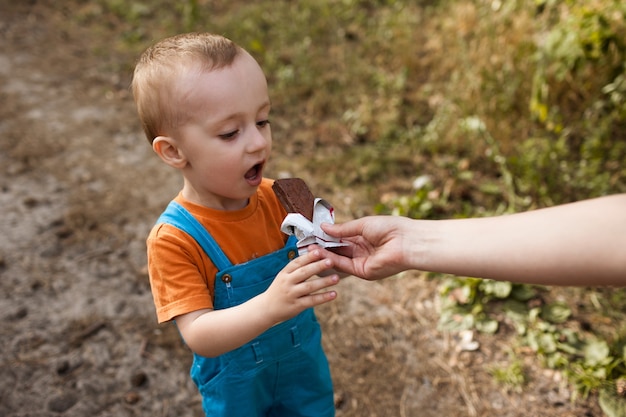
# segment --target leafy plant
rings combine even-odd
[[[625,372],[623,344],[617,343],[611,345],[604,339],[589,332],[574,331],[571,327],[572,310],[564,302],[552,302],[537,306],[533,306],[542,303],[542,297],[538,287],[532,286],[472,278],[461,279],[449,277],[444,279],[440,287],[442,299],[439,325],[442,330],[455,332],[470,329],[475,329],[488,334],[496,333],[502,320],[515,329],[519,338],[519,349],[527,348],[536,353],[546,367],[562,371],[575,389],[572,396],[575,400],[579,395],[585,398],[592,392],[596,391]],[[515,378],[514,363],[511,369],[502,369],[491,372],[497,379]]]
[[[538,124],[537,134],[527,143],[520,143],[520,153],[514,158],[518,185],[535,198],[551,203],[556,200],[578,199],[623,190],[623,182],[615,180],[625,175],[620,163],[626,156],[624,141],[625,113],[624,86],[626,47],[624,43],[626,6],[620,1],[593,2],[573,1],[569,2],[549,2],[546,7],[543,34],[544,41],[538,45],[530,106],[531,114]],[[552,183],[543,183],[537,176],[551,178]],[[531,151],[532,146],[541,149],[541,155]]]
[[[499,384],[515,392],[521,392],[524,386],[527,382],[527,377],[525,373],[522,361],[512,355],[511,356],[510,361],[505,365],[500,367],[496,366],[489,367],[489,372]]]
[[[612,0],[588,2],[580,0],[562,1],[549,0],[534,3],[514,2],[485,4],[478,2],[445,3],[435,13],[447,13],[459,36],[437,39],[448,51],[435,64],[450,71],[444,86],[434,77],[424,90],[432,94],[433,118],[417,131],[421,150],[433,156],[435,167],[443,158],[437,156],[455,154],[471,169],[446,171],[448,181],[438,180],[437,176],[409,193],[379,206],[379,212],[419,218],[466,217],[512,212],[618,192],[626,191],[626,47],[626,3]],[[572,307],[563,301],[545,301],[542,288],[470,278],[446,277],[440,285],[441,307],[440,328],[455,331],[474,328],[488,333],[495,332],[505,323],[515,328],[521,346],[536,353],[546,366],[563,371],[578,395],[585,397],[624,375],[624,360],[621,343],[614,341],[623,338],[624,328],[610,332],[573,330]],[[590,290],[591,298],[577,303],[590,303],[598,314],[613,315],[603,298],[595,298]],[[463,204],[468,193],[454,194],[459,189],[472,189],[471,204]],[[446,18],[437,20],[440,29],[446,29]],[[508,371],[493,374],[506,380]]]

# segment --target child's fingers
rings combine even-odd
[[[298,292],[303,296],[315,293],[322,290],[335,285],[339,282],[339,276],[336,274],[334,274],[329,276],[306,280],[298,284]]]
[[[307,308],[314,307],[328,302],[336,299],[337,295],[336,291],[327,291],[321,293],[311,294],[301,298],[302,301],[306,309]]]
[[[332,260],[325,258],[323,258],[322,253],[319,249],[316,249],[296,258],[292,261],[288,263],[284,270],[285,272],[290,273],[297,271],[309,276],[315,275],[327,269],[332,268]]]
[[[323,276],[328,275],[326,272],[332,269],[332,262],[326,259],[322,259],[305,265],[288,274],[286,278],[293,285],[297,285],[308,281],[309,280],[313,281],[317,281],[317,279],[311,279],[312,277],[319,276]]]
[[[297,289],[297,293],[299,293],[298,300],[298,304],[303,308],[313,307],[333,300],[337,297],[336,291],[323,291],[323,290],[335,285],[339,282],[339,278],[337,274],[327,277],[312,279],[298,284]]]

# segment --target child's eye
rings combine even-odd
[[[219,138],[226,140],[234,138],[237,135],[238,131],[239,130],[234,130],[234,131],[223,134],[218,135]]]
[[[256,123],[258,127],[262,128],[270,124],[270,121],[266,119],[267,120],[263,120],[259,121]]]

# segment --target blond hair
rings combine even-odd
[[[209,71],[230,66],[243,49],[230,40],[222,36],[209,33],[188,33],[178,35],[162,40],[150,47],[140,56],[134,71],[132,83],[132,90],[139,117],[145,134],[151,144],[157,136],[164,135],[172,129],[176,129],[185,116],[178,111],[181,103],[175,103],[176,82],[182,73],[191,69],[199,69],[203,71]]]

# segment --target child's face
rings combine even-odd
[[[182,172],[185,178],[184,196],[199,204],[218,209],[236,209],[244,207],[261,182],[264,168],[270,155],[272,140],[269,122],[270,104],[266,79],[257,62],[248,53],[242,53],[229,67],[207,72],[190,72],[180,80],[181,94],[185,94],[180,101],[183,105],[180,110],[188,119],[178,130],[177,140],[180,150],[188,161]]]

